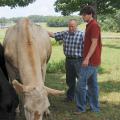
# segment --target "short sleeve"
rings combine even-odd
[[[94,24],[92,25],[91,36],[92,40],[93,38],[98,39],[99,39],[100,31],[100,26],[99,28],[98,24]]]
[[[64,35],[64,31],[60,32],[58,32],[54,33],[55,37],[55,38],[57,41],[62,40],[63,40]]]

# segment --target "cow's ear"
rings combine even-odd
[[[23,92],[24,90],[23,91],[24,87],[24,86],[16,80],[13,80],[12,82],[13,86],[15,89],[17,93]]]
[[[17,93],[24,92],[29,92],[34,89],[35,89],[35,86],[25,86],[17,81],[18,80],[13,80],[12,83],[14,87],[17,92]]]

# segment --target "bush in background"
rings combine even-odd
[[[119,24],[120,18],[120,10],[118,11],[116,11],[116,13],[112,15],[111,14],[106,16],[104,15],[102,15],[98,17],[101,27],[103,31],[117,32],[120,32],[120,22]]]
[[[65,60],[61,60],[58,62],[53,61],[49,63],[48,62],[47,69],[47,73],[65,73],[66,72],[65,67]],[[105,69],[100,66],[98,69],[98,73],[101,74],[102,74],[106,72]]]
[[[58,62],[51,61],[53,62],[49,63],[48,62],[47,69],[47,73],[57,73],[62,72],[60,73],[65,73],[65,60],[62,60]]]
[[[52,18],[48,19],[47,24],[49,27],[67,27],[68,25],[68,21],[71,19],[76,19],[79,25],[80,24],[82,23],[82,18],[81,20],[79,16],[62,16],[60,17],[50,17]]]

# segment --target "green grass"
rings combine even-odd
[[[62,100],[64,99],[65,95],[55,97],[51,96],[50,95],[50,99],[51,107],[50,105],[51,113],[51,117],[53,117],[52,120],[120,120],[120,54],[120,40],[104,40],[103,42],[102,59],[102,63],[100,67],[100,68],[102,72],[99,73],[102,73],[98,75],[99,80],[100,94],[100,105],[101,109],[100,113],[93,113],[89,112],[89,111],[81,115],[75,116],[77,115],[73,115],[73,111],[75,111],[76,107],[75,108],[75,103],[64,103]],[[68,89],[67,88],[65,81],[65,73],[55,73],[53,74],[47,74],[46,80],[46,84],[51,87],[54,88],[64,90]],[[56,52],[56,46],[54,47],[53,45],[53,56],[55,57],[56,55],[56,59],[57,61],[63,59],[63,58],[61,55],[61,48],[60,50],[58,46],[59,51],[57,55]],[[53,58],[53,57],[51,58],[52,60]],[[55,58],[54,59],[55,62]]]
[[[49,96],[49,98],[51,106],[50,105],[51,114],[48,120],[120,120],[120,40],[116,40],[112,39],[114,40],[104,40],[103,42],[102,59],[102,63],[99,70],[100,71],[98,75],[99,80],[100,92],[100,109],[101,109],[100,113],[92,113],[88,111],[85,113],[81,115],[74,115],[73,113],[76,109],[75,103],[64,103],[63,100],[65,96],[66,95],[56,96]],[[45,84],[50,87],[62,90],[66,90],[67,88],[65,81],[65,73],[62,73],[59,71],[55,73],[47,73],[46,77],[46,81]],[[56,66],[60,67],[60,61],[64,60],[63,50],[62,45],[58,46],[59,45],[54,45],[53,48],[51,59],[50,58],[49,64],[50,64],[54,66],[56,70]],[[51,30],[49,31],[54,31],[66,29],[67,28],[49,28],[45,26],[44,25],[45,28]],[[2,42],[4,37],[5,31],[1,30],[3,31],[0,30],[0,41]],[[108,32],[102,34],[112,35],[110,34],[114,35],[112,36],[120,35],[120,33],[106,33]],[[57,65],[53,65],[54,64],[52,63],[56,64]]]
[[[0,42],[2,43],[5,35],[6,29],[0,29]]]

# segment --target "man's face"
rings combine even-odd
[[[77,28],[77,22],[73,20],[68,23],[69,32],[75,32]]]
[[[92,16],[92,14],[87,15],[89,14],[83,14],[82,17],[84,21],[85,22],[89,22],[91,20]]]

